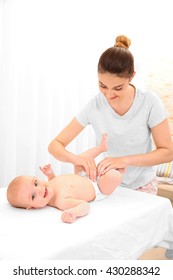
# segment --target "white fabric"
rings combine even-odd
[[[157,177],[158,182],[166,184],[170,184],[171,186],[173,183],[173,179],[168,178],[164,177]]]
[[[89,179],[93,186],[95,190],[95,194],[96,196],[94,201],[98,201],[104,199],[108,197],[109,196],[105,195],[102,193],[101,192],[99,188],[97,180],[96,182],[93,182],[93,181]],[[88,178],[85,172],[81,172],[80,175],[84,177],[87,177]]]
[[[6,188],[0,188],[0,223],[1,227],[0,234],[0,259],[4,260],[17,259],[71,259],[136,259],[146,250],[158,244],[170,235],[169,231],[172,208],[169,200],[165,198],[118,187],[113,195],[104,200],[91,203],[91,209],[89,215],[78,219],[74,224],[68,224],[62,223],[60,219],[61,211],[50,207],[34,210],[27,210],[14,208],[9,205],[6,200]]]
[[[77,120],[84,126],[91,125],[93,128],[96,134],[98,142],[100,142],[103,133],[108,133],[108,151],[105,155],[112,157],[118,157],[139,154],[143,154],[151,151],[152,149],[151,128],[157,125],[167,118],[168,114],[164,105],[158,95],[152,92],[136,89],[136,93],[134,101],[127,113],[121,116],[113,110],[102,93],[98,94],[85,105],[76,116]],[[155,167],[128,167],[125,172],[121,186],[134,189],[147,184],[155,177]]]
[[[90,180],[95,190],[95,192],[96,196],[94,201],[97,201],[107,198],[108,196],[102,193],[100,190],[97,182],[92,182],[94,181]]]
[[[173,207],[172,210],[170,214],[169,223],[169,230],[166,235],[164,240],[160,243],[160,246],[164,247],[168,249],[171,249],[172,251],[172,255],[173,253]]]

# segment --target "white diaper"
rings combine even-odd
[[[92,184],[95,190],[95,192],[96,196],[94,201],[98,201],[103,199],[107,197],[107,195],[103,194],[100,190],[98,184],[98,178],[96,182],[94,182],[87,177],[86,173],[84,172],[80,173],[80,175],[84,177],[85,177],[89,180],[90,180],[90,181]]]
[[[107,197],[107,195],[103,194],[100,190],[97,182],[94,182],[89,179],[91,182],[95,190],[96,196],[94,201],[98,201],[103,199]]]

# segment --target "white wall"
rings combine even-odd
[[[92,96],[98,92],[97,83],[97,64],[99,57],[104,50],[114,44],[115,37],[120,34],[124,34],[130,37],[132,41],[131,50],[136,58],[136,83],[144,86],[146,71],[146,59],[152,59],[172,55],[172,44],[169,37],[172,33],[172,27],[171,0],[159,1],[152,0],[146,1],[124,0],[60,0],[0,0],[0,175],[0,187],[6,186],[13,177],[20,174],[24,174],[41,176],[38,166],[51,161],[57,173],[71,171],[71,165],[59,163],[48,154],[47,147],[50,141]],[[79,152],[95,144],[93,130],[88,129],[69,146],[73,152]]]

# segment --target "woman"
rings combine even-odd
[[[137,89],[131,83],[135,74],[134,67],[134,59],[132,53],[129,51],[130,41],[126,36],[122,35],[116,38],[116,42],[114,46],[106,50],[101,56],[98,63],[98,76],[100,93],[91,100],[84,107],[67,126],[58,135],[49,145],[49,151],[53,156],[59,160],[71,163],[78,167],[84,169],[91,180],[95,181],[97,176],[101,176],[111,169],[126,169],[121,186],[157,194],[157,184],[154,166],[162,163],[171,161],[173,158],[173,145],[168,124],[166,110],[159,97],[154,93]],[[108,136],[108,148],[107,157],[96,166],[95,162],[93,159],[73,154],[65,149],[68,144],[89,124],[92,125],[99,142],[105,132]],[[153,138],[154,144],[152,143]]]

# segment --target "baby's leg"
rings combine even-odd
[[[80,156],[89,157],[89,158],[93,158],[93,159],[100,155],[101,153],[106,152],[108,148],[107,145],[107,134],[105,134],[107,133],[103,134],[101,141],[99,145],[84,152],[78,155]],[[79,167],[75,167],[75,174],[80,174],[83,170]]]
[[[112,169],[105,174],[100,177],[99,177],[98,181],[98,185],[101,192],[106,195],[110,195],[121,182],[122,180],[122,174],[119,170],[113,169]]]
[[[95,158],[103,152],[107,151],[108,147],[107,146],[107,134],[105,134],[107,133],[103,134],[101,141],[99,145],[84,152],[80,154],[80,156],[84,156],[89,157],[94,159]]]

